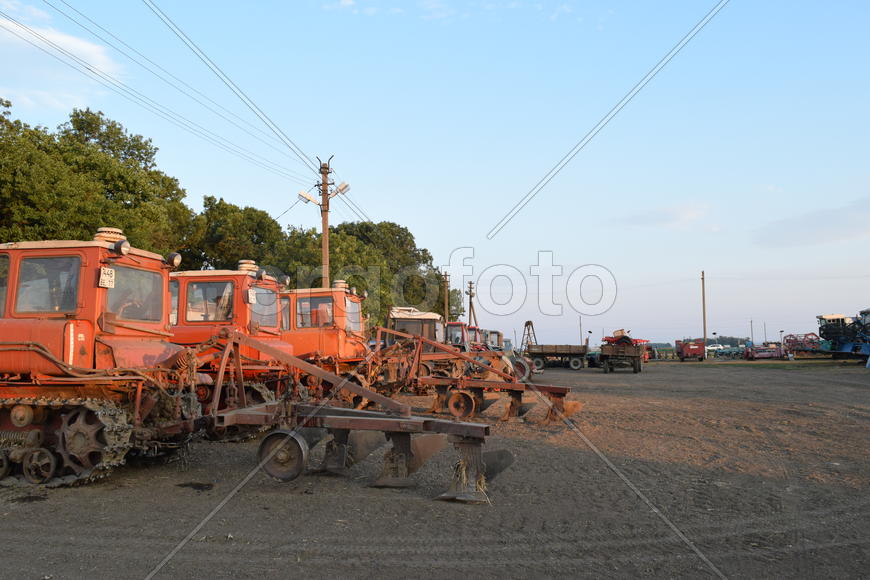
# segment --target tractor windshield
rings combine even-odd
[[[157,272],[141,270],[128,267],[114,266],[115,274],[114,287],[108,289],[107,298],[107,311],[114,314],[120,319],[149,322],[161,322],[163,314],[163,296],[164,288],[162,275]]]
[[[361,315],[361,304],[347,296],[346,298],[346,330],[350,332],[361,332],[362,328]]]
[[[250,304],[251,314],[251,320],[263,327],[278,327],[278,303],[277,292],[268,288],[258,287],[254,287],[255,295],[255,302]]]
[[[462,344],[463,342],[462,327],[458,325],[451,325],[447,327],[447,342],[451,344]]]
[[[333,301],[331,296],[323,297],[306,297],[297,299],[297,328],[327,327],[333,325]]]
[[[227,281],[225,282],[201,282],[189,284],[187,290],[187,301],[185,317],[186,321],[228,321],[232,319],[233,313],[233,282]]]
[[[76,310],[80,263],[80,258],[76,256],[66,256],[62,257],[36,258],[25,258],[20,261],[15,310],[20,313],[71,312]]]
[[[8,283],[9,263],[9,259],[8,255],[0,254],[0,317],[4,316]]]

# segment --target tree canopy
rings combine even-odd
[[[129,133],[121,124],[89,109],[73,109],[68,121],[53,131],[41,126],[33,127],[12,118],[10,101],[0,99],[0,242],[58,239],[90,239],[99,226],[121,227],[133,246],[163,254],[178,250],[183,256],[183,269],[235,268],[240,259],[252,259],[275,275],[289,275],[292,287],[311,287],[320,285],[320,235],[315,229],[289,228],[285,231],[267,212],[251,207],[241,207],[216,196],[204,196],[203,211],[196,213],[184,203],[186,193],[177,179],[158,170],[156,160],[158,149],[149,138]],[[411,306],[440,312],[443,306],[443,287],[429,251],[419,247],[409,229],[391,222],[353,222],[330,227],[331,279],[345,279],[360,292],[369,292],[363,307],[376,323],[384,322],[389,306]],[[463,314],[461,291],[450,291],[451,319]]]

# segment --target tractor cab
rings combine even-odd
[[[467,325],[463,322],[456,321],[454,322],[447,322],[446,327],[446,331],[445,342],[449,345],[462,351],[469,351],[469,337]]]
[[[471,347],[471,350],[477,351],[486,350],[484,334],[485,331],[476,326],[469,325],[467,328],[469,343]]]
[[[208,270],[173,272],[170,283],[171,305],[170,319],[173,333],[173,342],[183,345],[199,345],[227,330],[234,330],[292,354],[292,349],[281,340],[281,319],[279,309],[279,289],[277,281],[262,270],[251,260],[241,260],[236,270]],[[258,360],[264,356],[256,350],[242,347],[242,355]]]
[[[388,325],[389,329],[425,338],[440,343],[444,342],[445,328],[443,321],[443,317],[439,314],[431,312],[424,312],[412,307],[392,307],[389,312]],[[387,335],[385,339],[388,346],[397,340],[395,335]],[[424,352],[434,352],[435,347],[424,344],[423,348]]]
[[[850,340],[854,338],[854,331],[853,327],[854,319],[841,314],[830,314],[826,315],[819,315],[817,318],[819,325],[819,334],[822,339],[838,342],[845,340]]]
[[[487,331],[487,336],[486,343],[490,350],[499,351],[505,350],[504,345],[504,341],[502,332],[493,330],[489,330],[491,331]]]
[[[0,243],[0,332],[10,347],[0,354],[0,375],[45,376],[67,376],[69,368],[94,369],[155,367],[182,349],[166,341],[169,333],[167,284],[170,270],[180,262],[180,255],[172,254],[168,260],[157,254],[131,247],[120,229],[101,227],[92,241],[51,241]],[[10,343],[33,346],[19,350]]]
[[[335,280],[332,288],[292,289],[280,293],[281,326],[280,333],[282,340],[292,346],[296,356],[306,359],[329,357],[339,360],[362,360],[367,354],[367,341],[362,313],[363,296],[359,295],[342,280]]]

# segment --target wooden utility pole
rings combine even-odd
[[[703,270],[701,273],[702,305],[703,327],[704,359],[706,359],[707,355],[707,318],[706,305],[705,282],[705,273]]]
[[[330,171],[329,161],[325,162],[321,162],[320,170],[321,176],[321,204],[320,204],[322,223],[322,287],[326,288],[330,287],[329,255],[329,218],[328,220],[330,195],[329,192],[329,177]]]
[[[449,274],[446,272],[442,272],[442,282],[444,298],[443,297],[444,319],[445,324],[450,321],[449,310]]]
[[[474,304],[473,299],[475,295],[473,287],[473,282],[469,280],[468,285],[468,289],[466,293],[469,297],[469,305],[468,324],[472,326],[478,326],[476,315],[474,308]]]

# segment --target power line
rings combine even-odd
[[[259,129],[219,104],[197,89],[173,74],[131,46],[64,0],[58,0],[77,14],[103,32],[152,65],[149,66],[86,25],[49,1],[42,1],[60,14],[135,63],[145,70],[208,110],[282,155],[299,163],[298,158],[287,153],[285,149],[276,147],[273,143],[268,141],[261,136],[277,141],[274,136]],[[301,174],[296,174],[287,168],[286,172],[304,178]],[[212,104],[216,107],[227,113],[226,115],[208,104]],[[230,118],[227,114],[239,120],[243,125]],[[202,100],[190,92],[191,90],[202,97]],[[158,69],[164,74],[156,71],[152,66]],[[190,90],[182,88],[179,83]],[[170,80],[167,75],[176,81]]]
[[[0,15],[38,39],[78,65],[71,63],[11,29],[6,27],[4,29],[76,71],[92,79],[126,99],[138,105],[198,137],[209,142],[225,151],[284,178],[299,183],[307,183],[300,178],[289,173],[279,165],[265,158],[233,144],[224,138],[164,106],[66,50],[1,10]]]
[[[512,207],[492,228],[487,235],[487,239],[492,240],[552,179],[556,177],[587,144],[630,102],[706,25],[730,0],[721,0],[650,70],[646,75],[615,105],[598,122],[560,161],[543,176],[535,186]]]
[[[285,143],[297,157],[317,175],[320,168],[256,105],[194,42],[158,7],[150,0],[143,0],[147,7],[177,36],[205,64],[209,67],[212,71],[254,114],[258,116],[275,135]]]

